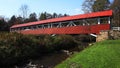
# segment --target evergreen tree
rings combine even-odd
[[[29,23],[29,21],[30,23],[29,18],[27,18],[22,22],[25,23]]]
[[[23,23],[23,19],[20,15],[18,18],[17,16],[17,24],[22,24]]]
[[[53,18],[57,18],[61,17],[68,16],[67,14],[62,15],[62,14],[53,13],[53,14],[45,12],[43,13],[41,13],[39,19],[40,20],[44,20]]]
[[[37,21],[37,17],[36,13],[31,13],[29,16],[29,22],[32,22]]]
[[[70,15],[64,14],[64,16],[68,16]]]
[[[17,20],[15,15],[14,14],[8,22],[10,27],[13,25],[17,24]]]
[[[62,14],[58,14],[58,17],[63,17],[63,15]]]
[[[5,18],[1,18],[0,21],[0,31],[9,31],[9,27],[7,23],[4,19]]]
[[[45,20],[46,18],[46,13],[41,13],[39,19],[40,20]]]
[[[52,18],[52,14],[48,13],[44,14],[46,15],[46,19],[51,19]]]
[[[57,18],[58,17],[57,13],[53,13],[52,19],[53,18]]]

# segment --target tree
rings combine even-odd
[[[82,5],[82,9],[84,13],[88,13],[92,12],[92,5],[93,5],[95,0],[85,0],[83,4]]]
[[[22,22],[27,23],[29,23],[29,21],[30,23],[29,18],[27,18]]]
[[[5,18],[1,18],[0,21],[0,31],[9,31],[9,28],[7,22],[3,19]]]
[[[46,15],[46,19],[51,19],[52,18],[52,14],[48,13],[44,14]]]
[[[69,15],[65,14],[64,15],[62,14],[53,13],[53,14],[45,12],[43,13],[41,13],[39,19],[39,20],[43,20],[55,18],[64,17]]]
[[[52,19],[53,18],[57,18],[58,17],[57,13],[53,13]]]
[[[13,25],[17,24],[17,20],[15,15],[14,14],[8,22],[9,26],[11,27]]]
[[[92,12],[101,11],[109,9],[110,5],[110,4],[109,0],[85,0],[82,6],[82,11],[83,9],[84,13],[88,13]]]
[[[22,24],[24,22],[22,17],[20,16],[18,17],[17,18],[17,22],[18,24]]]
[[[120,6],[120,0],[114,0],[114,1],[111,6],[111,10],[112,8],[113,10],[117,8],[115,7],[119,8]]]
[[[112,25],[115,26],[120,27],[120,0],[114,0],[113,5],[112,3],[111,8],[113,11],[113,16]]]
[[[37,17],[36,13],[31,13],[29,16],[29,18],[26,18],[24,21],[24,23],[27,23],[37,21]]]
[[[58,14],[58,17],[63,17],[63,15],[62,14]]]
[[[29,16],[29,22],[32,22],[37,21],[37,17],[36,13],[31,13]]]
[[[39,20],[43,20],[47,19],[45,14],[47,13],[45,12],[46,13],[41,13],[39,19]]]
[[[110,4],[109,0],[96,0],[92,6],[92,11],[94,12],[99,11],[108,10],[110,6]]]
[[[23,19],[27,18],[29,9],[28,7],[29,6],[25,4],[21,6],[20,9]]]
[[[68,14],[64,14],[64,18],[66,16],[70,16]]]

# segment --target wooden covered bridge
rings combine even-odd
[[[25,23],[23,24],[13,25],[10,29],[11,32],[18,32],[24,34],[31,34],[35,35],[44,34],[100,34],[98,33],[102,30],[110,30],[110,26],[111,20],[110,21],[112,14],[112,10],[107,10],[105,11],[95,12],[86,14],[82,14],[78,15],[70,16],[63,17],[50,19],[44,20],[33,22]]]

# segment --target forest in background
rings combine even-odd
[[[5,31],[9,32],[10,27],[13,25],[19,24],[32,22],[37,21],[49,19],[53,18],[57,18],[66,16],[70,16],[67,14],[59,14],[55,13],[51,14],[52,13],[44,12],[40,13],[40,15],[38,15],[34,12],[29,14],[30,15],[26,15],[28,14],[28,6],[26,5],[22,5],[20,8],[20,9],[22,13],[22,15],[18,16],[13,15],[9,20],[7,20],[3,17],[0,17],[0,31]],[[112,9],[113,11],[112,22],[112,26],[119,27],[120,27],[120,0],[114,0],[113,3],[109,3],[111,2],[108,0],[85,0],[83,3],[82,7],[82,11],[84,11],[84,13],[88,13],[100,11],[108,10]]]
[[[17,16],[13,15],[9,20],[7,20],[3,17],[0,18],[0,61],[0,67],[3,66],[10,67],[8,66],[13,66],[17,65],[18,66],[22,64],[28,63],[30,59],[32,59],[40,57],[44,55],[45,54],[51,53],[62,50],[67,50],[74,47],[78,47],[80,51],[81,50],[85,49],[88,45],[88,43],[86,46],[82,44],[85,43],[94,42],[95,40],[95,38],[90,36],[91,35],[82,35],[74,36],[74,37],[71,35],[55,35],[57,36],[45,35],[36,36],[28,35],[21,35],[23,34],[9,32],[9,28],[13,25],[19,24],[26,23],[43,20],[54,18],[56,18],[66,16],[70,16],[67,14],[63,14],[53,13],[53,14],[46,12],[40,13],[40,15],[38,15],[34,12],[27,15],[28,7],[27,5],[22,5],[20,9],[22,10],[20,11],[24,13],[20,15],[22,16]],[[112,21],[112,25],[119,27],[120,27],[120,18],[119,20],[120,14],[120,0],[114,0],[114,2],[112,3],[109,2],[109,0],[85,0],[82,6],[82,11],[83,9],[84,13],[88,13],[112,9],[113,11]],[[7,32],[2,32],[2,31],[6,31]]]

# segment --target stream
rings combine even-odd
[[[82,50],[77,47],[76,47],[68,50],[63,50],[56,52],[47,54],[43,56],[30,61],[29,63],[22,67],[14,67],[17,68],[53,68],[58,64],[59,64],[65,60],[71,55],[77,52],[80,52]],[[89,44],[85,44],[83,45],[87,45]]]

